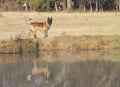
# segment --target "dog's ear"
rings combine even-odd
[[[51,16],[51,21],[53,19]]]
[[[49,20],[49,17],[46,19]]]

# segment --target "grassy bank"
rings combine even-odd
[[[72,51],[89,50],[98,50],[115,49],[120,49],[120,36],[115,36],[117,35],[111,36],[89,36],[86,35],[82,36],[64,36],[52,38],[42,39],[44,38],[40,39],[22,39],[7,41],[1,41],[0,44],[0,53],[16,53],[29,52],[33,52],[44,51],[42,50],[46,51],[57,50]]]

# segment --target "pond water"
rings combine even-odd
[[[110,50],[102,51],[90,51],[84,50],[86,51],[75,52],[73,53],[60,51],[46,52],[41,52],[38,54],[33,54],[29,53],[20,55],[0,54],[0,87],[120,87],[120,50],[116,50],[108,51]],[[45,74],[41,74],[40,71],[41,69],[41,72],[43,68],[47,70],[48,68],[49,76],[50,77],[45,76]],[[35,74],[34,76],[33,74],[33,70],[36,66],[39,72]]]

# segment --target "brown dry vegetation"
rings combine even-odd
[[[12,53],[29,52],[46,51],[62,50],[65,51],[72,51],[89,50],[99,50],[103,49],[101,50],[114,49],[119,49],[120,47],[120,36],[89,36],[85,35],[83,36],[64,36],[52,38],[42,39],[25,39],[21,40],[23,39],[17,41],[15,40],[11,41],[3,42],[0,43],[0,52],[3,53]]]
[[[120,20],[118,20],[120,17],[120,13],[112,13],[108,12],[104,13],[47,13],[27,12],[29,13],[21,12],[1,12],[2,16],[0,18],[0,40],[1,38],[0,47],[0,53],[20,53],[21,51],[24,52],[36,52],[40,50],[57,50],[72,51],[87,50],[91,50],[110,49],[116,49],[120,48]],[[46,21],[47,17],[53,17],[53,23],[48,33],[49,37],[50,38],[44,39],[43,38],[43,32],[37,31],[38,40],[37,38],[37,40],[30,37],[30,39],[27,38],[27,34],[29,33],[30,27],[30,26],[25,23],[25,19],[24,18],[25,16],[30,17],[34,20],[32,21]],[[11,41],[6,41],[10,39],[11,37]]]
[[[85,36],[65,36],[57,37],[53,39],[40,40],[40,45],[39,49],[41,50],[45,49],[43,50],[61,50],[72,51],[87,50],[93,50],[108,49],[116,49],[120,48],[120,36],[89,36],[85,35],[87,36],[83,35]]]

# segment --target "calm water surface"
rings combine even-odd
[[[38,54],[28,54],[16,55],[0,54],[0,87],[120,87],[120,50],[115,50],[111,51],[107,50],[109,51],[83,51],[71,53],[65,52],[60,52],[62,51],[56,52],[41,52]],[[31,75],[32,71],[32,69],[35,67],[34,62],[39,69],[48,67],[50,73],[49,78],[47,78],[41,75],[36,75],[31,77],[31,80],[28,80],[28,76]]]

